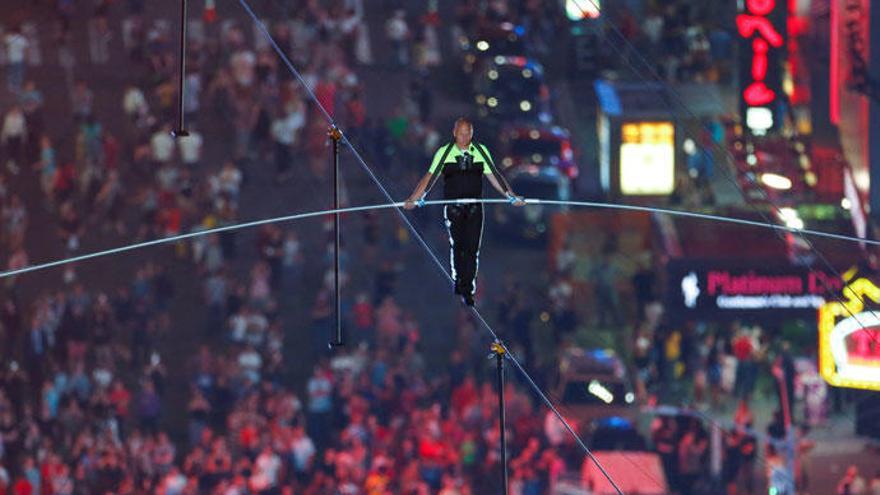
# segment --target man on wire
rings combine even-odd
[[[492,186],[517,207],[525,204],[523,198],[515,194],[497,168],[485,146],[472,141],[474,124],[466,118],[458,118],[453,129],[454,141],[439,148],[434,155],[429,171],[419,182],[412,194],[405,202],[405,209],[410,210],[422,204],[427,194],[442,174],[444,181],[444,196],[446,200],[467,199],[480,199],[482,195],[482,177],[486,176]],[[454,280],[454,292],[462,297],[465,304],[471,307],[474,303],[475,281],[479,262],[478,258],[484,219],[483,205],[478,203],[448,205],[444,206],[444,218],[450,239],[452,276]]]

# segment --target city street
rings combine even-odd
[[[34,28],[26,79],[34,81],[45,98],[45,107],[71,119],[46,119],[46,133],[63,137],[54,143],[59,157],[75,157],[77,145],[71,98],[74,82],[82,80],[94,92],[94,112],[106,131],[121,139],[124,157],[132,156],[134,141],[122,105],[126,83],[150,79],[148,71],[130,61],[121,42],[126,2],[114,2],[109,18],[111,38],[99,40],[90,6],[77,9],[71,20],[70,47],[56,41],[54,6],[28,0],[6,0],[0,18],[2,28],[24,20]],[[359,294],[370,294],[385,262],[396,265],[395,299],[406,315],[432,315],[418,320],[422,340],[418,343],[429,370],[445,371],[467,315],[446,278],[394,210],[378,210],[372,220],[358,213],[342,217],[345,269],[350,277],[344,287],[343,306],[350,309]],[[218,349],[226,344],[220,332],[206,337],[208,321],[201,278],[196,277],[185,246],[165,245],[77,264],[77,280],[88,281],[89,290],[109,290],[150,262],[163,265],[174,285],[169,312],[178,315],[157,341],[168,373],[167,403],[161,425],[182,439],[187,433],[189,380],[200,346]],[[316,328],[311,320],[332,248],[327,218],[315,218],[281,227],[297,232],[306,264],[295,285],[280,296],[279,318],[285,335],[284,378],[301,397],[308,393],[306,383],[333,328]],[[489,207],[480,252],[478,310],[515,352],[524,351],[513,330],[499,325],[507,285],[521,284],[537,308],[534,314],[542,321],[552,302],[545,289],[554,279],[546,245],[530,246],[508,241],[498,230]],[[567,33],[560,32],[545,64],[555,123],[570,130],[581,175],[571,199],[592,200],[602,197],[598,170],[597,103],[591,79],[571,77]],[[270,159],[256,158],[244,163],[238,222],[331,208],[332,197],[330,178],[331,150],[327,144],[325,169],[315,174],[304,151],[292,158],[293,179],[279,184]],[[394,6],[403,6],[412,20],[422,17],[425,2],[362,0],[372,63],[353,66],[362,87],[368,120],[381,123],[399,113],[416,73],[392,65],[387,56],[393,51],[385,35],[385,23]],[[880,449],[854,434],[854,414],[848,410],[810,433],[817,446],[809,455],[810,495],[832,494],[848,465],[858,465],[867,479],[880,467]],[[460,84],[464,77],[453,41],[454,0],[439,1],[441,64],[426,79],[433,109],[430,123],[445,143],[458,116],[477,116],[473,96]],[[58,221],[43,200],[37,172],[27,164],[18,175],[7,174],[9,190],[23,197],[30,215],[26,247],[30,264],[53,261],[69,254],[58,234]],[[141,217],[137,179],[152,173],[124,160],[120,170],[131,188],[125,190],[124,235],[120,235],[95,221],[85,221],[86,235],[75,255],[144,240],[136,237]],[[205,136],[204,153],[195,175],[213,173],[234,156],[236,143],[229,139],[237,125],[205,102],[197,123],[191,124]],[[376,163],[362,136],[352,136],[353,143],[395,201],[405,200],[430,164],[405,162],[398,156],[390,163]],[[388,200],[345,146],[341,148],[341,178],[347,205],[381,204]],[[404,214],[415,224],[436,258],[446,267],[449,259],[449,241],[439,207]],[[189,18],[206,29],[218,29],[227,22],[241,25],[250,44],[266,44],[237,1],[218,1],[218,23],[206,27],[199,20],[203,2],[192,2]],[[64,287],[64,269],[59,267],[21,276],[17,282],[19,300],[30,301],[53,287]],[[237,256],[229,262],[229,270],[245,281],[258,254],[256,229],[234,234]],[[174,34],[178,33],[177,3],[169,1],[145,1],[144,21],[166,20]],[[577,338],[587,342],[621,342],[633,335],[629,328],[593,335],[593,314],[578,330]],[[773,394],[755,399],[756,430],[764,431],[776,406]],[[531,331],[536,346],[553,347],[555,337],[547,324]],[[488,356],[488,332],[477,326],[472,335],[476,356]],[[470,362],[467,368],[481,372],[480,380],[492,380],[494,370],[492,360]],[[480,134],[483,128],[495,128],[499,123],[476,120],[474,138],[495,146],[498,137]],[[725,205],[745,203],[716,176],[717,187]],[[254,0],[256,13],[276,12],[282,0]],[[377,253],[369,252],[365,232],[375,224],[380,233]],[[711,413],[721,421],[731,421],[735,405],[731,397],[725,407]],[[16,99],[5,87],[0,89],[0,113],[5,113]],[[524,362],[526,369],[542,375],[557,363]],[[512,370],[507,373],[516,388],[532,396],[524,381]],[[620,356],[631,357],[632,349],[618,349]],[[768,229],[767,243],[780,242]],[[636,308],[633,301],[623,301],[627,310]],[[761,465],[757,465],[759,480],[765,476]],[[628,279],[617,283],[630,291]],[[489,187],[486,197],[497,197]]]

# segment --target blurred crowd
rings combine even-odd
[[[637,67],[641,67],[641,57],[651,62],[657,75],[670,83],[701,82],[711,82],[730,84],[734,75],[734,60],[735,26],[723,3],[702,4],[684,0],[658,2],[645,2],[642,13],[624,9],[614,13],[614,22],[619,32],[612,32],[609,26],[605,35],[611,42],[625,38],[639,54],[626,52],[625,57]]]
[[[7,279],[3,302],[3,350],[6,357],[0,401],[1,493],[333,493],[480,493],[497,489],[498,447],[497,399],[490,382],[475,379],[485,351],[473,323],[462,317],[459,343],[445,375],[427,373],[416,317],[396,303],[396,267],[388,265],[377,271],[374,294],[365,293],[345,309],[358,350],[319,359],[301,395],[289,384],[279,300],[302,278],[305,257],[295,231],[267,225],[257,233],[252,261],[243,259],[237,234],[210,235],[164,250],[196,276],[203,291],[205,336],[220,344],[204,345],[189,364],[189,378],[169,377],[162,340],[180,329],[181,312],[173,309],[177,285],[166,264],[148,263],[136,268],[130,280],[101,289],[90,287],[73,264],[63,268],[63,284],[26,298],[21,280]],[[320,178],[324,173],[326,123],[265,43],[253,43],[244,24],[209,22],[190,39],[184,108],[189,137],[171,138],[176,113],[175,48],[171,26],[143,15],[143,2],[102,3],[89,20],[98,31],[119,37],[129,71],[118,102],[108,107],[85,74],[87,63],[73,63],[67,106],[44,107],[44,97],[19,55],[29,42],[14,31],[4,40],[11,72],[2,129],[4,267],[12,270],[29,264],[28,250],[46,238],[35,235],[31,217],[55,224],[49,251],[56,256],[75,255],[88,247],[132,239],[150,239],[233,223],[242,215],[241,193],[259,164],[271,165],[278,184],[295,179],[291,156],[307,156],[310,173]],[[349,66],[369,56],[361,37],[362,21],[353,5],[305,2],[290,21],[269,26],[327,112],[344,122],[355,139],[387,131],[391,143],[423,141],[430,115],[430,94],[415,79],[407,122],[366,123],[359,79]],[[513,479],[523,493],[541,493],[577,454],[557,433],[553,442],[544,441],[544,422],[529,399],[508,386]],[[186,436],[169,431],[169,408],[183,383],[188,383]],[[317,294],[311,317],[315,333],[322,336],[330,321],[332,294],[326,285]],[[76,44],[71,2],[59,2],[56,38],[62,46]],[[204,156],[208,139],[231,142],[232,154],[219,163]],[[91,63],[100,63],[120,54],[97,40]],[[378,228],[367,221],[363,234],[368,248],[377,242]],[[73,133],[58,134],[46,121],[66,121]],[[214,118],[231,124],[227,129],[211,124]],[[19,189],[39,193],[20,197]]]
[[[858,466],[849,466],[836,487],[836,495],[874,495],[880,493],[880,471],[875,472],[873,476],[870,480],[866,480],[859,471]]]
[[[498,402],[485,332],[462,310],[449,337],[453,350],[440,366],[429,367],[421,326],[426,318],[400,303],[399,265],[378,256],[380,249],[394,253],[410,240],[402,227],[389,228],[371,214],[362,217],[359,255],[376,266],[367,281],[350,268],[354,247],[342,251],[343,287],[357,296],[342,302],[350,348],[328,355],[325,341],[334,328],[331,249],[309,258],[296,228],[266,225],[253,236],[230,233],[209,235],[163,250],[167,263],[142,263],[107,287],[93,287],[73,264],[61,269],[61,284],[27,292],[20,277],[6,278],[0,303],[4,368],[0,373],[0,494],[367,494],[496,493],[500,482]],[[88,63],[64,56],[76,40],[74,1],[57,1],[53,38],[71,73],[62,103],[51,107],[26,60],[34,42],[25,29],[12,28],[3,39],[7,77],[0,131],[0,261],[6,270],[38,262],[29,253],[52,253],[52,258],[83,253],[85,248],[174,235],[235,223],[253,212],[240,198],[269,169],[269,187],[296,183],[307,174],[321,184],[327,181],[326,120],[279,58],[247,22],[221,18],[206,6],[199,29],[191,31],[183,106],[190,137],[171,138],[177,108],[175,29],[144,14],[145,1],[99,1],[90,15],[90,63],[106,64],[115,57],[132,69],[120,75],[119,97],[110,103],[88,74]],[[540,352],[535,329],[552,325],[551,349],[573,341],[582,328],[635,328],[630,343],[639,398],[657,395],[714,404],[739,400],[735,429],[725,435],[723,479],[729,493],[752,492],[757,440],[748,410],[758,374],[775,360],[788,367],[785,349],[775,354],[765,333],[749,328],[675,328],[661,323],[651,259],[628,264],[614,247],[598,253],[588,267],[577,266],[582,257],[571,247],[557,257],[556,271],[528,288],[511,280],[494,303],[516,353],[545,386],[556,364],[556,352]],[[403,165],[426,162],[446,134],[435,126],[433,69],[442,62],[438,42],[439,13],[430,3],[421,18],[395,12],[384,25],[389,58],[373,60],[360,2],[303,0],[287,6],[266,2],[273,15],[288,20],[267,26],[327,112],[340,122],[365,159],[389,179],[407,184],[424,170]],[[643,23],[622,23],[627,38],[649,47],[669,80],[724,80],[728,70],[730,41],[702,10],[677,3],[654,7]],[[512,493],[530,495],[551,492],[563,473],[580,471],[584,455],[558,421],[511,379],[506,391]],[[706,472],[707,429],[699,421],[657,420],[650,443],[661,456],[670,482],[683,493],[698,493]],[[397,109],[387,118],[368,118],[357,66],[376,63],[405,67],[410,81]],[[527,25],[535,51],[549,51],[560,13],[535,0],[518,9],[494,0],[486,15]],[[185,376],[172,376],[167,368],[176,332],[198,333],[204,344],[187,360]],[[295,315],[306,338],[293,339],[283,306],[295,297],[308,299],[309,315]],[[200,308],[174,307],[183,278],[199,287]],[[478,2],[464,1],[456,12],[459,29],[468,30]],[[310,344],[315,363],[291,363],[290,347]],[[172,408],[185,409],[184,428],[174,428]],[[592,281],[586,294],[577,277]],[[227,142],[222,156],[209,151]]]

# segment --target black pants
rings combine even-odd
[[[462,294],[474,294],[476,287],[475,281],[479,262],[478,258],[481,241],[484,216],[482,204],[468,204],[466,205],[447,205],[444,209],[445,222],[450,238],[451,264],[452,273],[457,291]]]

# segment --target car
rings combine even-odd
[[[499,205],[494,209],[494,217],[495,223],[501,234],[526,241],[541,243],[546,242],[549,226],[550,216],[555,212],[568,210],[566,206],[552,206],[537,204],[528,204],[519,208],[511,208],[507,204]],[[534,198],[550,200],[566,201],[570,200],[570,180],[556,169],[547,167],[543,168],[532,165],[525,167],[520,167],[511,174],[507,174],[507,178],[514,192],[526,198]]]
[[[640,411],[636,405],[636,396],[621,359],[613,350],[572,348],[567,350],[560,359],[558,381],[555,392],[557,397],[561,397],[561,404],[579,423],[590,424],[603,418],[616,417],[623,421],[636,422]]]
[[[465,73],[470,74],[481,69],[486,61],[490,60],[499,55],[508,56],[527,56],[527,46],[525,40],[525,28],[520,25],[516,25],[509,22],[495,22],[487,20],[483,20],[478,23],[474,33],[469,35],[463,34],[459,37],[459,46],[463,54],[463,69]]]
[[[573,181],[578,177],[579,170],[574,160],[574,155],[569,131],[558,126],[551,126],[530,124],[507,126],[500,131],[499,153],[501,166],[504,171],[514,170],[525,165],[550,166],[557,168],[561,173]]]
[[[543,67],[535,61],[521,56],[506,56],[498,55],[478,74],[475,83],[475,98],[480,116],[484,118],[491,117],[498,120],[547,123],[551,122],[549,88],[545,82]]]
[[[638,430],[634,422],[628,419],[617,416],[609,416],[601,418],[592,421],[589,427],[590,443],[593,449],[603,451],[645,451],[647,447],[647,441]]]

